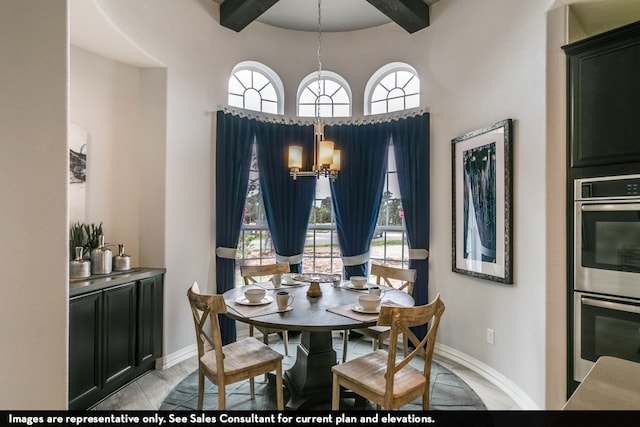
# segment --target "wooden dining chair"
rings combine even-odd
[[[244,285],[248,285],[253,283],[257,283],[261,278],[268,276],[272,276],[276,274],[285,274],[290,272],[290,268],[287,262],[280,263],[259,265],[241,265],[240,268],[241,275],[244,281]],[[276,329],[250,325],[249,330],[249,336],[254,336],[254,328],[257,328],[263,334],[263,342],[268,345],[268,338],[269,334],[278,333],[282,334],[284,349],[284,354],[288,356],[288,334],[287,330]]]
[[[385,286],[405,291],[410,295],[412,295],[417,273],[415,269],[405,269],[372,263],[370,273],[370,275],[376,277],[376,284]],[[367,328],[359,329],[355,329],[354,331],[368,337],[372,338],[372,348],[374,351],[382,347],[384,340],[389,339],[390,327],[376,325]],[[346,361],[347,356],[348,340],[349,331],[345,331],[343,341],[343,353],[342,362]],[[403,337],[403,348],[404,354],[407,354],[408,348],[408,343],[407,339]]]
[[[439,294],[427,305],[411,307],[382,306],[377,325],[390,327],[390,342],[388,350],[380,349],[332,367],[333,376],[332,395],[332,410],[339,410],[341,386],[387,410],[397,409],[422,396],[422,410],[429,410],[430,377],[434,347],[439,323],[445,308]],[[397,358],[398,336],[402,332],[415,346],[414,350],[403,358]],[[409,328],[428,324],[428,331],[421,341]],[[408,363],[419,354],[424,356],[424,366],[421,371]]]
[[[283,356],[255,338],[249,337],[223,346],[218,319],[218,315],[227,313],[226,304],[222,295],[209,295],[201,294],[197,282],[188,289],[187,294],[193,316],[198,352],[198,410],[203,410],[204,388],[204,380],[205,376],[214,384],[218,385],[218,410],[224,410],[226,406],[226,385],[249,379],[251,399],[255,399],[255,390],[254,377],[263,374],[275,371],[276,375],[276,397],[278,410],[284,410],[282,378],[282,362]],[[210,318],[210,331],[207,323],[207,318]]]

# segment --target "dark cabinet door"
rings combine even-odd
[[[141,280],[138,285],[138,312],[137,345],[137,364],[144,369],[152,366],[155,360],[159,355],[156,349],[162,346],[158,344],[158,335],[156,332],[161,323],[157,323],[158,311],[162,310],[161,302],[162,294],[162,288],[156,283],[160,280],[156,277]]]
[[[69,299],[69,308],[69,409],[75,409],[87,407],[85,402],[93,402],[101,392],[101,379],[99,367],[102,359],[101,332],[102,325],[100,316],[102,300],[102,292],[99,291]]]
[[[567,56],[568,78],[568,134],[570,142],[570,167],[584,167],[622,164],[640,162],[640,145],[638,141],[640,133],[640,25],[637,23],[580,41],[564,47]]]
[[[136,301],[135,282],[110,288],[104,291],[103,313],[104,325],[104,335],[103,339],[104,353],[104,379],[105,387],[109,388],[111,383],[121,384],[122,379],[132,376],[135,366],[136,320]]]

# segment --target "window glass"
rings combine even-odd
[[[390,112],[404,110],[404,98],[400,98],[396,97],[397,98],[392,98],[388,99],[387,106],[387,111]]]
[[[234,69],[229,81],[228,90],[228,102],[229,106],[250,110],[264,112],[274,114],[282,114],[284,110],[284,91],[282,83],[275,72],[263,64],[251,61],[247,61],[237,65]]]
[[[415,76],[411,73],[406,71],[398,71],[396,74],[397,84],[396,82],[397,87],[405,88],[406,90],[406,87],[409,82],[409,81],[414,80]]]
[[[419,107],[420,98],[420,82],[417,74],[413,68],[407,64],[399,63],[392,63],[380,68],[370,79],[365,90],[365,101],[364,110],[366,115],[375,114],[381,114],[404,110]]]
[[[346,81],[341,76],[325,70],[321,75],[319,80],[317,73],[313,73],[307,76],[300,84],[298,91],[298,116],[303,117],[315,117],[317,113],[322,117],[347,117],[351,115],[351,91]],[[318,112],[316,112],[316,103],[318,103]]]
[[[372,102],[376,102],[384,100],[386,100],[387,94],[388,94],[388,90],[381,85],[378,85],[374,90],[371,99]]]
[[[250,88],[249,90],[245,91],[244,96],[244,104],[243,108],[256,111],[262,111],[261,104],[262,99],[259,92]]]

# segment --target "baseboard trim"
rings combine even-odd
[[[197,355],[197,344],[192,345],[188,346],[166,356],[156,359],[155,370],[165,370],[179,363],[192,357]]]
[[[471,357],[464,353],[442,344],[435,343],[435,353],[447,359],[460,364],[473,371],[503,391],[511,397],[522,410],[540,410],[541,408],[519,387],[509,379],[491,367]]]

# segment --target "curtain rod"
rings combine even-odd
[[[396,120],[404,119],[419,116],[427,112],[424,108],[399,111],[395,114],[385,114],[355,118],[351,117],[338,118],[322,117],[326,125],[332,125],[336,126],[345,125],[361,125],[390,122]],[[235,109],[227,107],[222,107],[221,110],[226,113],[236,116],[252,119],[262,122],[282,124],[299,125],[313,125],[314,118],[301,118],[297,117],[294,119],[280,115],[276,115],[248,110]]]

